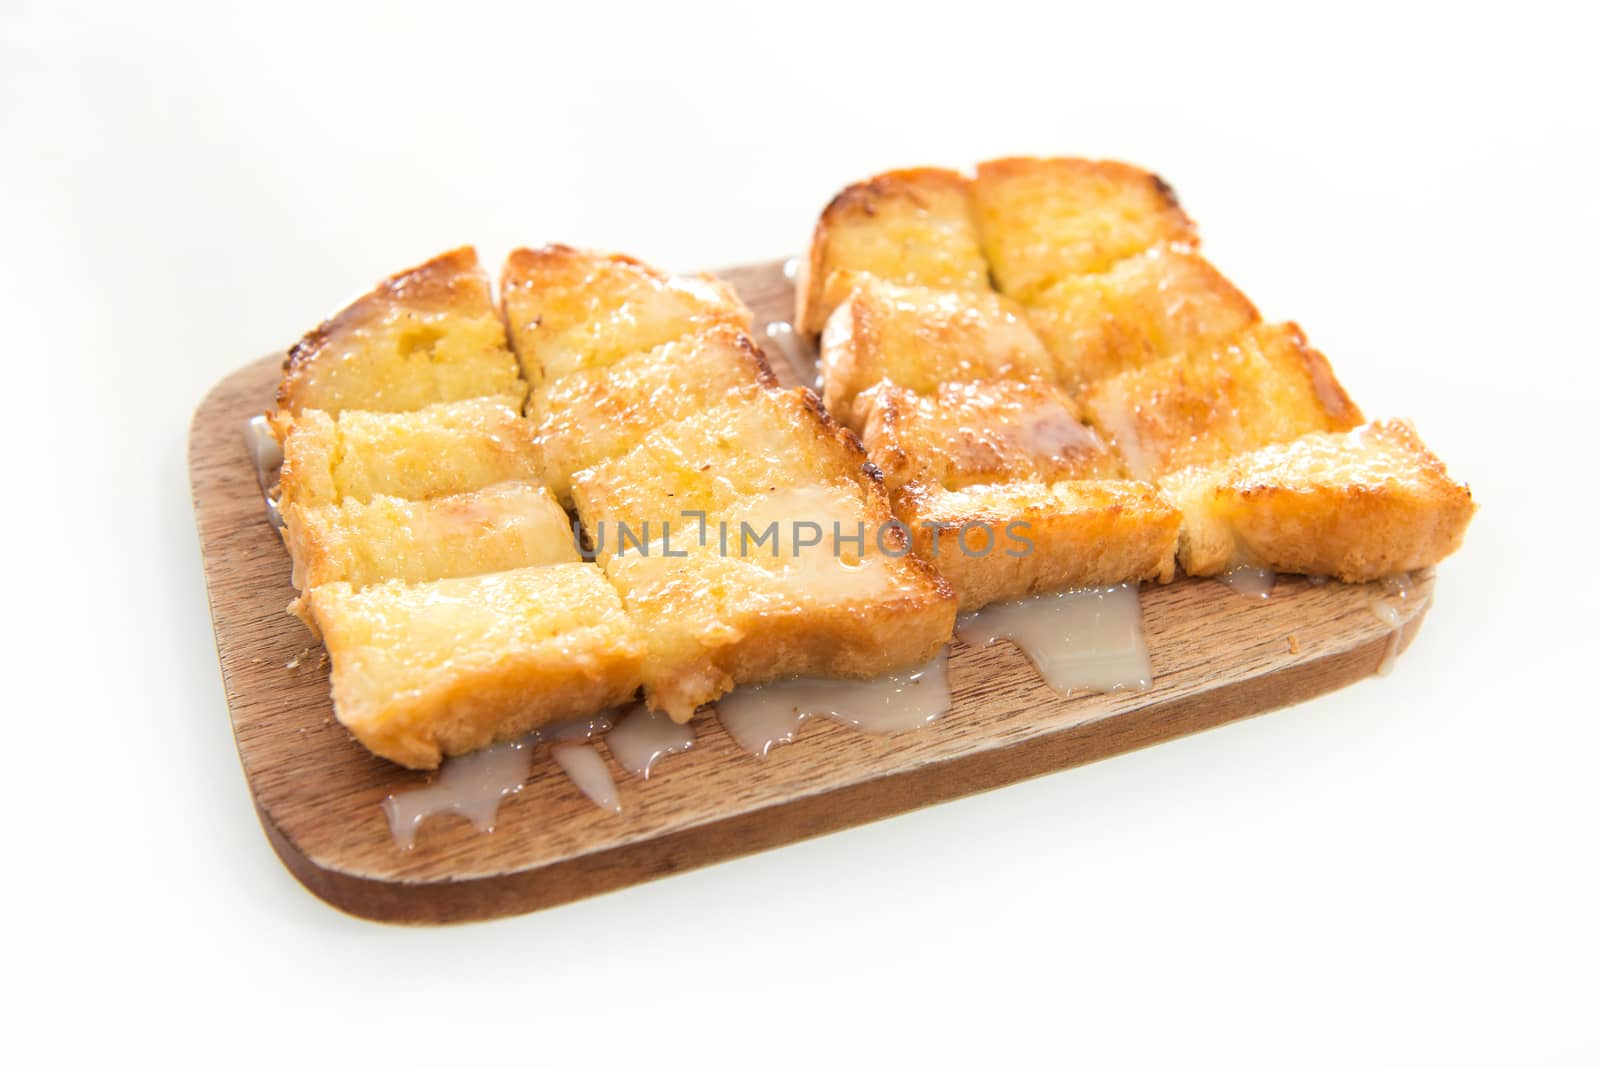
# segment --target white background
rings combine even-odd
[[[486,1064],[941,1060],[1036,1054],[1083,1064],[1593,1064],[1600,1060],[1594,594],[1597,168],[1593,30],[1531,2],[1476,16],[1467,5],[1229,9],[1195,1],[1166,7],[759,5],[700,10],[681,5],[257,4],[242,12],[142,4],[117,13],[8,0],[0,14],[0,300],[4,306],[7,635],[3,1002],[13,1048],[218,1060],[446,1057]],[[403,930],[354,921],[315,901],[282,870],[259,832],[232,747],[206,610],[183,459],[189,413],[213,381],[285,343],[380,275],[467,240],[496,258],[514,244],[557,240],[626,250],[671,268],[713,266],[794,252],[837,187],[882,168],[1025,153],[1123,157],[1157,169],[1179,189],[1215,260],[1272,316],[1300,320],[1371,416],[1409,415],[1483,505],[1463,551],[1439,569],[1437,607],[1394,675],[1261,719],[928,811],[529,917],[457,929]]]

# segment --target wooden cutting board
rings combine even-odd
[[[945,719],[920,731],[888,737],[861,734],[827,720],[809,721],[796,741],[758,760],[740,750],[710,714],[696,717],[694,750],[663,759],[646,782],[631,778],[609,759],[624,810],[620,816],[593,806],[542,752],[524,789],[503,801],[494,831],[482,834],[458,816],[436,816],[423,824],[411,852],[396,847],[380,805],[387,795],[431,780],[370,755],[332,718],[326,658],[303,626],[284,611],[292,596],[289,559],[266,514],[243,437],[246,420],[270,407],[281,354],[246,365],[219,383],[196,409],[189,436],[192,492],[225,691],[243,769],[268,839],[291,872],[317,896],[354,915],[390,922],[446,924],[525,912],[836,830],[1077,765],[1294,703],[1370,676],[1412,639],[1431,600],[1432,574],[1417,574],[1415,596],[1387,599],[1401,615],[1399,632],[1377,618],[1370,605],[1382,589],[1281,578],[1268,602],[1249,601],[1214,580],[1185,580],[1140,591],[1155,683],[1145,692],[1061,697],[1047,687],[1022,653],[1007,642],[981,649],[954,643],[948,665],[954,704]],[[789,317],[793,295],[780,261],[723,271],[756,314],[758,332]],[[774,368],[787,385],[796,384],[796,372],[769,346]]]

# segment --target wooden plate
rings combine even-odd
[[[1215,581],[1189,580],[1141,589],[1155,684],[1145,692],[1061,697],[1047,687],[1020,651],[1005,643],[983,649],[954,643],[948,667],[954,703],[947,717],[925,730],[889,737],[863,735],[828,721],[810,720],[795,742],[758,761],[741,751],[710,714],[696,718],[694,750],[662,760],[648,781],[634,780],[612,762],[624,811],[618,816],[593,806],[542,753],[525,787],[502,804],[495,830],[482,834],[462,819],[444,815],[424,822],[412,852],[395,846],[380,804],[387,795],[429,779],[371,756],[333,719],[323,650],[284,608],[292,597],[289,558],[266,516],[242,433],[247,419],[271,405],[281,354],[246,365],[219,383],[197,408],[189,436],[192,492],[226,696],[243,768],[267,837],[287,866],[315,895],[352,914],[388,922],[447,923],[525,912],[855,825],[1126,751],[1304,700],[1369,676],[1411,640],[1431,600],[1432,575],[1418,574],[1416,596],[1390,600],[1403,620],[1398,632],[1374,616],[1372,587],[1281,578],[1267,603],[1250,602]],[[756,313],[758,330],[789,317],[793,293],[779,262],[722,271]],[[797,375],[775,351],[769,353],[780,378],[793,385]]]

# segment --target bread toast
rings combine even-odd
[[[1184,512],[1180,562],[1189,575],[1214,575],[1242,563],[1283,572],[1328,575],[1356,583],[1435,564],[1458,549],[1475,508],[1468,488],[1450,478],[1443,463],[1425,447],[1407,422],[1393,420],[1366,425],[1347,433],[1314,433],[1233,457],[1211,466],[1186,468],[1162,478],[1160,485]]]
[[[758,391],[661,427],[645,436],[632,451],[580,472],[573,478],[573,497],[585,530],[597,544],[597,556],[603,560],[616,550],[615,528],[625,523],[644,538],[644,523],[656,530],[665,520],[679,526],[685,514],[704,513],[713,521],[742,497],[805,483],[852,482],[862,492],[881,492],[860,441],[832,421],[810,390]]]
[[[1101,378],[1163,358],[1217,345],[1259,321],[1255,306],[1200,255],[1165,243],[1111,265],[1105,272],[1068,277],[1038,293],[1025,314],[1052,357],[1055,378],[1074,395]]]
[[[539,462],[533,426],[502,399],[480,398],[433,405],[412,412],[386,413],[350,410],[334,415],[312,408],[293,416],[279,412],[272,423],[285,452],[279,482],[279,507],[327,505],[385,495],[415,500],[466,492],[504,481],[539,481]]]
[[[1287,441],[1309,432],[1347,430],[1361,424],[1361,413],[1342,388],[1322,354],[1309,346],[1298,326],[1291,323],[1253,326],[1228,342],[1212,348],[1151,363],[1095,383],[1078,399],[1086,416],[1120,454],[1130,476],[1148,480],[1185,466],[1209,463],[1268,444]]]
[[[400,411],[479,396],[496,396],[520,406],[526,393],[487,279],[473,248],[465,246],[391,277],[303,337],[289,352],[276,399],[281,410],[296,414],[306,409]]]
[[[475,575],[530,566],[580,561],[571,521],[548,490],[533,482],[507,482],[468,492],[418,501],[386,496],[314,506],[291,504],[283,509],[283,534],[294,563],[293,583],[299,590],[341,580],[355,589],[392,579],[414,582]]]
[[[709,521],[704,544],[692,536],[673,542],[670,556],[663,541],[606,555],[605,568],[647,641],[643,672],[647,704],[681,722],[737,684],[808,675],[867,678],[925,662],[950,638],[957,606],[948,588],[926,564],[910,554],[905,532],[893,524],[881,494],[866,493],[851,479],[826,483],[802,482],[754,492],[730,502]]]
[[[1122,163],[1076,159],[1008,158],[980,164],[971,187],[983,250],[997,288],[1006,295],[1028,304],[1044,291],[1073,277],[1105,271],[1121,260],[1163,243],[1189,243],[1195,239],[1195,226],[1179,205],[1174,190],[1155,174]]]
[[[329,652],[335,715],[363,745],[378,755],[412,768],[435,768],[442,758],[519,736],[547,722],[592,712],[628,701],[639,686],[642,642],[616,591],[594,565],[579,563],[524,568],[487,575],[411,584],[393,580],[358,591],[342,581],[313,587],[302,599]]]
[[[869,411],[863,440],[869,456],[883,474],[885,488],[892,493],[912,481],[954,489],[969,485],[1021,479],[1047,482],[1121,477],[1121,462],[1092,429],[1082,423],[1076,406],[1062,389],[1045,381],[998,380],[944,383],[929,397],[884,382],[867,393]]]
[[[629,451],[653,428],[716,406],[734,392],[776,387],[776,380],[761,353],[744,331],[729,325],[719,325],[603,366],[577,370],[534,391],[528,413],[536,426],[547,480],[560,500],[571,500],[571,477],[578,471]]]
[[[832,421],[809,390],[757,392],[652,431],[631,452],[580,472],[573,478],[573,496],[594,550],[648,639],[644,671],[647,703],[681,721],[737,683],[757,682],[783,675],[810,674],[868,676],[920,663],[950,636],[955,600],[933,572],[911,556],[859,441]]]
[[[586,368],[604,367],[628,356],[718,325],[749,329],[750,313],[726,284],[708,275],[672,276],[626,256],[550,245],[537,249],[518,249],[511,253],[501,275],[502,298],[511,341],[527,380],[535,388]]]
[[[843,424],[860,433],[866,423],[867,407],[861,395],[884,380],[916,392],[933,392],[941,383],[1000,378],[1051,378],[1054,373],[1051,357],[1027,323],[1025,310],[995,293],[942,290],[891,283],[868,274],[838,270],[830,279],[829,291],[843,294],[824,328],[820,344],[826,407]]]
[[[869,274],[892,283],[983,293],[989,290],[989,269],[981,249],[966,178],[949,170],[922,168],[888,172],[852,185],[837,194],[822,212],[796,279],[796,328],[810,337],[820,333],[837,300],[847,294],[836,292],[830,301],[828,281],[833,272],[844,270]]]
[[[923,484],[908,485],[896,495],[895,514],[909,530],[915,552],[943,576],[957,596],[961,611],[972,611],[988,603],[1051,590],[1172,578],[1181,514],[1153,485],[1127,480],[1057,481],[1013,481],[951,489]]]

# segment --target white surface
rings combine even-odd
[[[1528,2],[1485,16],[1338,5],[1224,11],[1211,4],[1010,11],[991,3],[881,14],[864,5],[643,6],[253,5],[247,15],[130,4],[122,15],[12,0],[0,15],[0,276],[9,385],[5,543],[16,576],[10,610],[5,872],[8,1048],[241,1059],[451,1055],[454,1063],[789,1061],[843,1063],[925,1047],[934,1059],[1036,1050],[1083,1064],[1596,1064],[1597,931],[1594,615],[1597,168],[1592,29]],[[1272,316],[1299,319],[1372,415],[1408,414],[1483,502],[1464,551],[1439,570],[1439,605],[1392,677],[1252,722],[884,823],[526,918],[461,929],[407,931],[356,922],[314,901],[280,867],[259,833],[233,753],[206,613],[183,462],[188,413],[216,378],[297,334],[381,274],[468,239],[492,253],[545,239],[617,247],[676,268],[729,263],[794,251],[835,188],[883,167],[1031,152],[1120,156],[1160,169],[1201,223],[1210,254]]]

